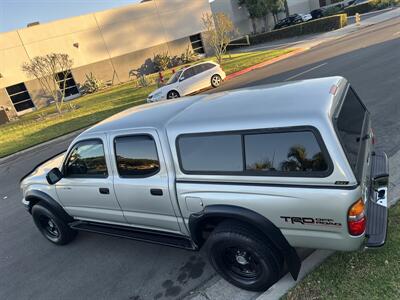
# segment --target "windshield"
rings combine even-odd
[[[184,70],[181,70],[177,72],[171,77],[170,78],[167,82],[166,84],[168,85],[173,83],[177,82],[179,78],[183,71]]]

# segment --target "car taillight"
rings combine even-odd
[[[353,204],[350,208],[348,212],[348,225],[349,233],[354,236],[358,236],[364,233],[366,227],[365,206],[365,205],[362,199],[359,199],[358,201]]]

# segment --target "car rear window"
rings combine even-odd
[[[124,136],[115,138],[114,142],[116,158],[117,168],[119,176],[124,178],[135,177],[146,177],[154,175],[160,170],[160,166],[155,141],[150,135],[135,135],[133,136]]]
[[[349,162],[354,172],[356,173],[358,156],[360,152],[361,148],[363,125],[366,119],[367,110],[366,109],[357,96],[354,91],[350,88],[345,98],[337,118],[336,124],[339,136],[343,147]]]

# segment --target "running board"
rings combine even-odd
[[[76,221],[68,225],[74,229],[84,231],[102,234],[118,237],[131,239],[146,242],[191,250],[197,250],[197,248],[193,242],[189,238],[179,235],[138,228],[108,224],[82,221]]]

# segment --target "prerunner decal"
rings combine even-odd
[[[299,217],[281,216],[280,218],[284,219],[285,222],[289,223],[294,224],[298,223],[304,225],[310,225],[335,226],[340,227],[343,225],[340,223],[336,222],[332,219],[324,218],[319,218],[303,217]]]

